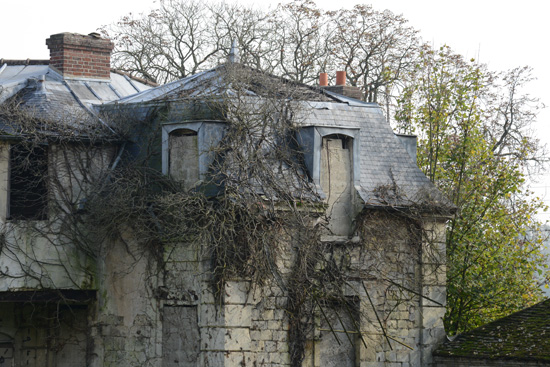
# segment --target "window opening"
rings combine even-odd
[[[322,309],[316,309],[316,324],[313,337],[306,348],[306,355],[304,360],[303,367],[354,367],[358,365],[357,360],[359,346],[360,335],[358,331],[360,327],[358,313],[358,303],[350,298],[349,302],[335,303],[323,302]]]
[[[47,219],[47,196],[48,192],[47,188],[48,160],[47,147],[39,146],[34,146],[30,147],[23,144],[16,144],[11,146],[10,151],[10,180],[9,219],[19,219],[42,220]]]

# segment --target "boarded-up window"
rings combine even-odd
[[[200,344],[200,336],[198,324],[197,310],[196,306],[167,306],[163,308],[163,343],[162,347],[163,351],[163,367],[195,367],[198,361]]]
[[[344,307],[340,306],[327,310],[321,320],[320,334],[316,349],[319,354],[320,366],[325,367],[356,367],[356,355],[357,333],[353,318],[356,316]]]
[[[338,304],[324,306],[322,311],[318,310],[318,317],[319,321],[315,331],[314,339],[307,343],[305,357],[302,367],[354,367],[358,365],[356,362],[357,354],[357,345],[360,338],[357,330],[359,326],[357,314],[357,306],[352,302],[345,305]]]
[[[337,235],[349,235],[352,227],[352,172],[353,166],[352,147],[353,139],[346,136],[340,135],[331,135],[324,138],[322,142],[321,159],[321,172],[320,183],[323,190],[327,197],[327,202],[328,206],[327,213],[330,219],[328,225],[331,232]]]
[[[39,146],[29,147],[22,144],[16,144],[11,146],[10,153],[10,196],[9,219],[25,219],[42,220],[47,218],[47,184],[48,162],[47,148]]]
[[[186,129],[180,129],[170,133],[169,144],[169,174],[174,180],[182,182],[186,188],[190,188],[199,181],[199,160],[198,139],[197,132]]]

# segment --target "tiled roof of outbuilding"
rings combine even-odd
[[[520,311],[460,335],[453,341],[448,341],[441,345],[432,355],[443,357],[448,359],[453,357],[460,358],[503,360],[543,361],[550,362],[550,298],[529,308]]]

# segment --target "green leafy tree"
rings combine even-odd
[[[453,334],[476,327],[482,324],[528,306],[540,299],[540,291],[534,279],[535,272],[546,270],[541,250],[542,236],[534,216],[543,206],[540,200],[532,197],[525,184],[525,174],[529,163],[539,161],[539,149],[537,140],[528,135],[525,129],[536,115],[531,103],[536,101],[520,93],[522,86],[529,81],[529,68],[515,69],[504,75],[494,74],[473,60],[466,62],[446,46],[437,51],[426,48],[399,101],[396,116],[401,132],[417,133],[419,141],[418,165],[435,185],[447,195],[458,208],[458,215],[448,223],[447,243],[448,259],[448,307],[445,321],[447,332]]]

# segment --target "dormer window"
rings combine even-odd
[[[185,122],[164,124],[162,128],[162,172],[177,181],[183,182],[185,188],[193,188],[200,180],[205,180],[208,170],[214,159],[215,153],[213,148],[217,146],[223,136],[225,127],[224,123],[216,121],[205,121],[201,122]]]
[[[355,128],[317,127],[303,127],[296,137],[304,153],[304,160],[309,173],[319,192],[324,195],[324,200],[328,204],[327,213],[329,220],[328,226],[332,234],[346,236],[351,234],[353,219],[356,213],[355,194],[360,182],[359,129]]]

